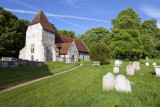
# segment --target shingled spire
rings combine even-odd
[[[52,26],[49,22],[45,15],[44,14],[42,10],[37,14],[37,15],[32,21],[29,25],[29,26],[35,24],[40,23],[42,25],[43,29],[53,32],[55,32]]]

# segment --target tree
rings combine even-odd
[[[110,48],[104,43],[93,43],[90,48],[90,54],[89,52],[90,58],[92,61],[100,61],[100,64],[104,64],[107,63],[110,57]]]
[[[160,30],[157,26],[157,20],[153,19],[149,20],[145,20],[142,25],[143,27],[143,29],[147,35],[151,36],[152,40],[153,39],[155,47],[157,50],[160,50]]]
[[[14,15],[8,11],[7,11],[2,8],[0,8],[0,56],[9,56],[18,57],[20,49],[22,49],[24,47],[25,43],[25,37],[26,33],[25,33],[29,24],[29,21],[25,20],[18,20],[18,18]]]
[[[122,11],[118,14],[117,18],[112,20],[112,23],[114,27],[112,28],[111,29],[113,33],[112,39],[110,43],[110,47],[112,51],[112,56],[116,56],[115,57],[119,56],[129,58],[139,58],[143,56],[149,55],[153,51],[154,47],[152,39],[145,33],[141,23],[141,18],[139,18],[138,14],[131,8],[129,8]],[[147,43],[147,45],[148,43],[147,47],[143,45]],[[149,47],[148,45],[150,45]]]
[[[107,41],[110,36],[110,33],[106,28],[102,27],[95,27],[97,28],[93,28],[85,32],[84,34],[80,35],[79,39],[83,40],[85,44],[86,44],[89,48],[92,43],[103,42],[107,43],[109,41]]]
[[[76,38],[75,33],[74,31],[61,30],[57,30],[57,33],[59,33],[67,36],[72,38]]]

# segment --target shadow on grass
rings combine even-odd
[[[45,65],[41,67],[34,67],[24,66],[20,65],[19,67],[15,67],[15,68],[12,67],[8,67],[4,68],[0,67],[0,90],[16,85],[32,80],[42,77],[54,74],[52,73],[51,73],[47,65]]]
[[[152,73],[154,72],[150,73],[153,75],[151,76],[156,76],[156,73]]]

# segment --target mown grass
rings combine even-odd
[[[132,83],[133,81],[132,88],[132,93],[118,92],[116,90],[108,91],[102,91],[102,79],[104,75],[108,72],[113,72],[113,66],[115,61],[111,60],[109,65],[103,65],[100,67],[94,66],[93,68],[90,61],[82,61],[83,66],[72,71],[43,80],[22,87],[6,92],[0,94],[0,106],[11,107],[19,107],[17,106],[26,107],[64,107],[62,106],[69,107],[91,107],[89,106],[98,107],[112,107],[116,106],[129,107],[156,107],[160,106],[160,78],[153,75],[155,72],[153,66],[151,65],[148,67],[145,66],[145,60],[140,60],[141,70],[136,72],[134,76],[126,75],[126,66],[128,63],[127,61],[123,61],[123,65],[120,69],[120,74],[124,74]],[[153,62],[159,62],[159,60],[150,60],[150,64]]]
[[[35,79],[49,75],[53,75],[51,74],[59,72],[66,70],[67,70],[75,66],[79,65],[79,63],[69,64],[67,64],[63,62],[58,62],[59,61],[55,62],[46,62],[44,66],[40,67],[36,68],[38,67],[33,67],[23,66],[21,65],[18,67],[13,68],[11,67],[4,68],[0,67],[0,90],[22,83]]]

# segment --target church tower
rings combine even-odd
[[[47,19],[42,10],[36,15],[36,16],[31,23],[30,23],[26,32],[26,39],[25,46],[20,52],[19,58],[27,60],[36,61],[52,61],[56,59],[54,59],[55,47],[55,32],[52,26]]]

